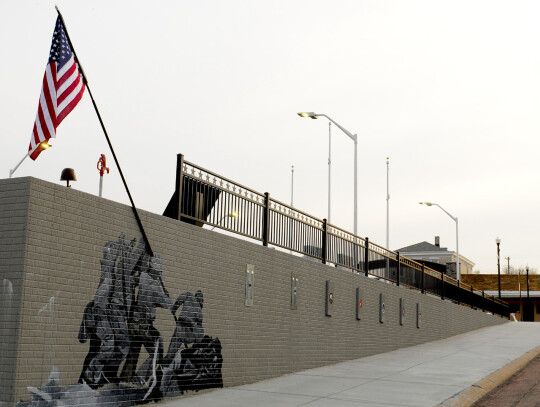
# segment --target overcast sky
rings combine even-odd
[[[54,5],[58,4],[137,206],[161,214],[174,191],[176,154],[183,153],[186,159],[282,201],[290,202],[291,165],[295,164],[294,206],[319,218],[327,217],[328,120],[302,119],[295,113],[306,110],[327,114],[358,137],[358,232],[383,246],[386,240],[386,156],[390,157],[390,249],[396,249],[441,236],[441,245],[455,251],[455,222],[437,208],[418,205],[418,201],[434,201],[459,218],[459,253],[476,263],[475,269],[487,274],[497,272],[495,237],[501,237],[501,260],[509,256],[512,266],[540,267],[539,224],[540,192],[539,136],[540,86],[540,3],[536,1],[359,1],[252,1],[66,1],[0,1],[0,90],[1,177],[6,178],[28,148],[56,16]],[[101,153],[107,154],[112,172],[105,178],[104,197],[129,203],[87,92],[80,103],[58,128],[55,144],[34,162],[26,159],[14,176],[35,176],[58,184],[62,168],[74,167],[78,178],[73,187],[92,194],[98,194],[99,174],[95,166]],[[353,231],[353,141],[334,127],[332,133],[332,224]]]

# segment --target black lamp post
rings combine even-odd
[[[496,239],[497,249],[497,258],[498,278],[498,292],[499,300],[501,300],[501,284],[500,265],[500,244],[501,240],[498,236]]]

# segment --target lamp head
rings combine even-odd
[[[313,119],[317,119],[317,115],[313,112],[298,112],[300,113],[296,113],[301,117],[308,117]]]
[[[432,206],[434,204],[430,202],[420,202],[419,204],[428,206]]]
[[[501,240],[498,236],[495,240],[495,241],[498,246],[501,242]]]

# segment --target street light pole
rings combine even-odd
[[[357,234],[357,218],[358,204],[357,200],[358,194],[358,190],[357,173],[358,175],[357,166],[358,161],[357,156],[357,135],[355,134],[353,139],[354,143],[354,171],[354,204],[353,202],[354,208],[354,233],[355,237]]]
[[[460,274],[459,241],[458,222],[458,218],[452,215],[442,207],[436,203],[426,202],[420,202],[421,205],[433,206],[437,206],[438,207],[444,212],[452,219],[456,222],[456,280],[460,281]]]
[[[389,202],[390,198],[389,191],[389,157],[387,157],[387,162],[386,160],[387,168],[387,195],[386,202],[387,200],[386,215],[386,248],[389,249]]]
[[[501,300],[501,284],[500,265],[500,246],[501,240],[498,236],[496,239],[497,249],[497,260],[498,280],[498,292],[499,300]]]
[[[294,185],[294,165],[292,165],[291,168],[291,208],[293,207],[293,203]]]
[[[292,165],[291,168],[291,209],[294,208],[293,202],[294,190],[294,165]],[[293,229],[292,231],[294,224],[291,216],[289,220],[289,243],[290,247],[292,247],[293,233]],[[292,248],[289,253],[292,254]],[[292,211],[290,214],[292,215]]]
[[[302,112],[297,114],[302,117],[308,117],[313,119],[317,119],[319,117],[326,117],[329,121],[335,125],[354,141],[354,235],[357,235],[357,172],[357,134],[353,134],[351,133],[336,122],[331,118],[325,114],[317,114],[313,112]]]
[[[522,323],[523,321],[523,311],[521,291],[520,276],[520,270],[518,270],[518,279],[519,297],[519,301],[520,307],[519,306],[520,319]]]
[[[332,122],[329,122],[329,137],[328,168],[328,220],[327,218],[328,223],[331,223],[331,126]]]
[[[387,203],[386,208],[386,247],[389,251],[390,250],[389,239],[389,202],[390,198],[389,191],[389,157],[387,157],[387,162],[386,160],[387,168],[387,195],[386,199]],[[387,258],[386,261],[386,269],[387,277],[389,277],[389,258]]]

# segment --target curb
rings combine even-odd
[[[524,354],[488,376],[474,384],[468,388],[437,405],[436,407],[470,407],[491,391],[503,383],[516,373],[523,368],[536,357],[540,354],[540,345]]]

